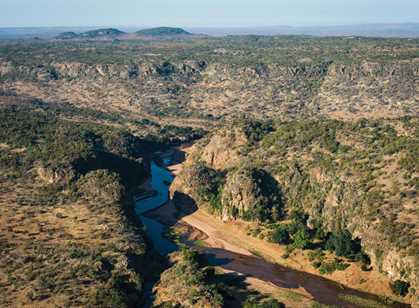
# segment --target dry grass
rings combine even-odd
[[[76,202],[58,203],[46,206],[36,199],[41,183],[31,177],[25,179],[0,181],[0,246],[0,306],[17,307],[28,307],[85,306],[98,288],[106,288],[106,279],[100,279],[100,270],[102,257],[114,262],[114,266],[120,266],[120,271],[128,275],[135,275],[126,265],[127,253],[143,253],[145,248],[140,245],[143,241],[137,234],[125,227],[127,223],[118,206],[106,204],[94,204],[81,200]]]

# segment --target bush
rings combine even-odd
[[[270,241],[274,243],[283,244],[289,244],[290,240],[290,236],[286,226],[282,225],[278,225],[272,233],[270,237]]]
[[[342,271],[349,267],[349,264],[341,262],[340,260],[335,260],[331,262],[322,262],[321,264],[318,268],[320,273],[323,274],[330,274],[337,270]]]
[[[285,308],[285,305],[275,299],[271,298],[262,298],[255,296],[250,296],[245,302],[243,306],[245,308]]]
[[[323,261],[324,257],[324,254],[322,250],[318,249],[315,250],[308,253],[308,257],[310,261],[314,261],[316,260]]]
[[[293,246],[296,248],[304,249],[307,248],[310,242],[310,238],[308,232],[305,230],[300,230],[296,233],[294,234],[293,239]]]
[[[397,280],[390,285],[392,290],[394,294],[401,296],[405,296],[408,294],[410,286],[410,283],[404,281],[398,280]]]
[[[326,243],[325,249],[335,252],[337,256],[344,256],[352,259],[355,255],[361,251],[361,246],[358,240],[352,240],[352,237],[349,231],[345,230],[344,231],[340,231],[336,233],[331,234]]]
[[[305,214],[298,212],[292,212],[289,216],[289,217],[292,221],[291,223],[287,225],[287,229],[290,235],[293,236],[299,231],[304,230],[307,234],[309,231],[307,227],[307,222],[308,216]]]

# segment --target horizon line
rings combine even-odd
[[[262,25],[222,25],[218,26],[208,25],[124,25],[120,24],[98,25],[57,25],[25,26],[0,26],[0,29],[17,29],[40,28],[111,28],[121,27],[132,28],[145,28],[168,27],[200,28],[208,28],[219,29],[232,28],[236,29],[245,28],[262,28],[277,27],[300,28],[309,28],[332,27],[340,27],[363,26],[376,26],[385,25],[389,26],[394,25],[419,25],[419,21],[406,21],[404,22],[384,22],[364,23],[360,23],[330,24],[323,24],[301,25],[278,24]]]

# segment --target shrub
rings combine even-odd
[[[291,223],[287,225],[287,229],[290,235],[294,236],[298,231],[303,230],[307,233],[308,233],[307,222],[308,216],[299,212],[293,212],[289,215],[292,220],[292,222]]]
[[[345,230],[344,231],[340,231],[336,233],[331,234],[326,243],[325,249],[335,252],[337,256],[343,256],[351,258],[355,255],[361,251],[361,246],[358,240],[352,240],[352,237],[349,231]]]
[[[270,237],[270,241],[275,243],[282,244],[289,244],[290,240],[290,236],[286,226],[282,225],[278,225],[272,233]]]
[[[410,286],[410,283],[404,281],[398,280],[394,281],[396,282],[391,283],[391,288],[394,294],[401,296],[405,296],[408,294]]]
[[[305,230],[300,230],[296,232],[293,237],[293,246],[296,248],[304,249],[307,248],[310,242],[310,238],[308,232]]]
[[[308,257],[310,261],[318,260],[321,261],[324,259],[324,254],[322,250],[318,249],[315,250],[310,252],[309,251]]]
[[[255,296],[250,296],[245,302],[243,306],[245,308],[282,308],[286,306],[282,303],[273,298],[266,298]]]
[[[344,270],[348,267],[349,267],[349,264],[341,262],[340,260],[335,259],[334,261],[328,262],[322,262],[320,266],[318,268],[320,273],[323,274],[330,274],[337,270],[343,271]]]

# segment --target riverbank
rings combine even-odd
[[[234,223],[225,223],[201,209],[178,220],[182,214],[177,211],[171,201],[163,206],[147,213],[146,215],[168,226],[173,226],[181,238],[190,245],[196,244],[195,248],[208,255],[214,264],[228,272],[235,272],[246,277],[246,282],[249,286],[262,292],[268,290],[273,294],[287,294],[289,303],[295,305],[295,298],[299,302],[303,301],[307,303],[313,301],[330,305],[337,305],[341,307],[354,307],[354,305],[345,302],[341,298],[351,298],[355,300],[362,300],[376,307],[386,307],[382,300],[385,296],[381,298],[374,295],[380,284],[380,274],[372,272],[363,272],[366,280],[361,289],[348,288],[339,282],[343,280],[356,282],[352,276],[356,272],[356,267],[346,272],[337,272],[326,278],[304,268],[304,255],[296,256],[286,259],[280,257],[284,251],[279,246],[247,235],[243,226],[238,226]],[[387,307],[401,307],[405,305],[389,304]]]
[[[146,219],[162,226],[158,233],[167,241],[165,234],[162,230],[171,228],[184,244],[193,247],[202,253],[207,255],[210,265],[215,266],[217,270],[234,274],[243,277],[249,288],[270,294],[291,307],[310,307],[314,303],[318,303],[343,307],[357,307],[361,306],[378,307],[403,307],[408,306],[397,302],[396,298],[392,296],[386,277],[375,271],[363,272],[357,264],[352,264],[344,271],[338,271],[326,276],[321,276],[309,261],[307,255],[308,251],[296,250],[287,258],[283,258],[285,251],[285,246],[270,243],[265,240],[251,236],[248,231],[252,227],[252,223],[241,221],[223,222],[218,218],[206,212],[203,207],[199,208],[177,201],[176,207],[171,199],[164,203],[154,206],[140,214]],[[171,162],[167,167],[164,163],[160,167],[173,172],[174,177],[182,171],[185,156],[191,149],[183,147],[180,151],[171,152]]]
[[[307,251],[295,251],[287,258],[282,258],[285,252],[285,247],[248,235],[248,230],[251,223],[239,221],[225,223],[200,208],[191,213],[189,209],[182,209],[182,204],[175,205],[170,200],[162,206],[143,214],[147,217],[158,221],[168,228],[173,227],[177,234],[187,243],[193,246],[202,252],[212,256],[215,265],[224,271],[235,272],[246,277],[246,282],[249,286],[262,292],[270,289],[269,293],[291,293],[294,299],[309,301],[314,301],[326,304],[349,307],[354,306],[347,301],[362,301],[366,304],[378,307],[385,307],[384,298],[391,302],[390,298],[397,300],[392,294],[385,276],[375,271],[365,272],[360,269],[358,265],[354,264],[344,271],[337,271],[325,277],[319,275],[307,258]],[[179,162],[167,168],[177,175],[182,171],[183,164]],[[188,152],[188,148],[183,148],[183,152]],[[222,265],[220,260],[228,260]],[[341,298],[346,298],[345,302]]]

